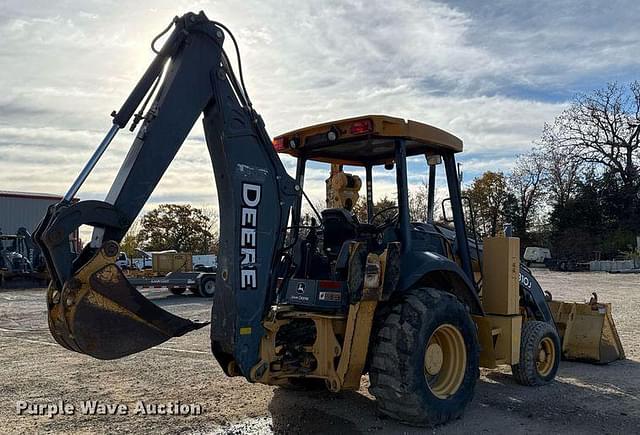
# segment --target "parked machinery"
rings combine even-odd
[[[0,287],[4,286],[11,282],[12,286],[18,287],[43,283],[46,283],[48,277],[45,264],[39,248],[35,245],[29,232],[23,226],[14,234],[2,234],[0,231]]]
[[[53,277],[48,293],[49,322],[53,336],[63,347],[103,359],[114,359],[138,352],[206,325],[177,317],[152,304],[133,288],[114,263],[120,250],[118,245],[201,113],[218,191],[220,219],[220,245],[211,320],[211,349],[227,376],[244,376],[248,381],[303,388],[322,382],[332,391],[359,388],[362,374],[369,373],[372,392],[382,413],[415,425],[439,424],[460,416],[473,395],[480,365],[511,364],[516,380],[527,385],[541,385],[554,379],[560,359],[560,340],[544,294],[532,275],[520,265],[518,239],[507,237],[491,238],[484,243],[484,254],[470,242],[466,230],[455,157],[462,149],[462,140],[433,126],[386,116],[367,116],[333,121],[285,133],[271,142],[260,117],[252,107],[241,77],[237,81],[222,47],[226,28],[200,14],[187,14],[173,21],[175,28],[114,119],[114,126],[62,201],[50,209],[35,233]],[[453,213],[453,229],[427,222],[411,223],[408,215],[407,156],[426,156],[432,181],[439,161],[443,162]],[[367,220],[358,222],[346,202],[353,199],[354,180],[335,167],[332,175],[348,182],[331,183],[330,207],[317,214],[315,224],[301,223],[306,163],[313,161],[365,167]],[[142,120],[130,151],[105,201],[70,201],[118,130],[126,126],[132,116],[134,128]],[[384,213],[373,214],[373,166],[394,170],[398,202]],[[64,237],[83,223],[94,226],[92,241],[77,258],[70,252]],[[295,179],[287,174],[277,152],[290,154],[297,162]],[[431,188],[428,215],[433,216],[433,192]],[[152,101],[146,114],[143,100]],[[482,272],[482,283],[475,279]]]

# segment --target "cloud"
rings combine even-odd
[[[111,121],[108,114],[120,106],[152,58],[148,43],[176,14],[203,9],[209,17],[227,24],[239,41],[248,90],[271,135],[309,124],[366,113],[383,113],[434,124],[463,138],[466,152],[460,156],[467,183],[486,169],[508,170],[515,156],[529,149],[533,140],[538,138],[544,122],[552,121],[575,92],[592,90],[613,78],[629,80],[638,69],[639,28],[636,24],[638,6],[632,1],[610,3],[606,8],[585,6],[581,1],[527,2],[494,2],[410,0],[387,1],[371,0],[309,2],[293,1],[155,1],[152,7],[142,2],[71,0],[63,10],[54,2],[9,0],[0,4],[0,62],[0,88],[0,187],[7,190],[64,192],[98,144]],[[216,197],[211,167],[199,121],[147,205],[168,201],[216,204]],[[82,197],[103,199],[134,137],[123,130],[80,192]],[[309,170],[305,187],[316,200],[323,196],[326,171],[317,164]],[[391,195],[395,187],[392,174],[380,172],[380,183],[374,192]],[[427,175],[423,164],[411,162],[411,182],[418,183]],[[234,57],[229,40],[225,49]],[[289,172],[295,166],[285,160]]]
[[[468,38],[479,40],[510,68],[509,74],[494,82],[497,90],[508,95],[535,95],[542,99],[560,100],[570,98],[577,92],[588,91],[613,79],[626,81],[636,79],[640,59],[632,54],[639,49],[640,33],[637,21],[640,8],[636,1],[616,0],[604,4],[596,2],[585,2],[570,0],[545,0],[533,2],[524,0],[483,2],[463,1],[455,0],[449,3],[458,10],[473,17],[468,28]]]

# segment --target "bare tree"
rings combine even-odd
[[[522,236],[528,232],[532,219],[536,212],[541,208],[545,195],[544,187],[546,183],[545,158],[539,151],[534,149],[531,153],[519,156],[513,169],[507,180],[509,188],[515,197],[517,205],[517,210],[514,217],[516,221],[515,226]]]
[[[626,87],[613,83],[590,94],[584,94],[577,96],[572,105],[557,118],[554,124],[545,129],[547,141],[568,151],[583,162],[601,166],[620,177],[624,186],[632,191],[637,178],[640,144],[640,82],[636,81]]]
[[[205,216],[206,215],[209,219],[209,224],[208,228],[209,234],[204,242],[205,246],[205,253],[209,254],[210,253],[217,254],[219,247],[219,216],[217,207],[204,205],[201,208]]]
[[[580,178],[582,167],[582,161],[577,156],[577,151],[572,147],[567,146],[561,147],[557,146],[554,136],[548,133],[550,128],[547,124],[542,137],[540,152],[543,161],[546,174],[546,187],[548,190],[549,198],[556,206],[563,207],[568,203],[566,202],[574,197],[577,184]]]
[[[414,189],[410,190],[408,194],[409,212],[411,220],[417,222],[427,222],[428,218],[428,186],[426,180],[425,180]]]

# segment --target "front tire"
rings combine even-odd
[[[556,331],[550,324],[540,321],[528,321],[522,326],[519,363],[511,366],[514,379],[521,385],[530,386],[540,386],[549,383],[554,379],[558,369],[560,361],[560,340]]]
[[[393,305],[389,314],[384,320],[374,341],[370,370],[370,391],[376,398],[380,412],[402,422],[417,426],[438,425],[460,417],[473,396],[476,381],[479,374],[479,348],[475,325],[465,306],[449,293],[430,288],[420,288],[406,292],[400,301]]]

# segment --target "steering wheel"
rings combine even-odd
[[[374,214],[371,220],[371,224],[375,224],[375,220],[380,216],[392,210],[398,210],[398,206],[391,206],[383,209]],[[386,220],[383,224],[376,226],[380,229],[383,229],[396,223],[398,219],[399,214],[397,211],[391,218]]]

